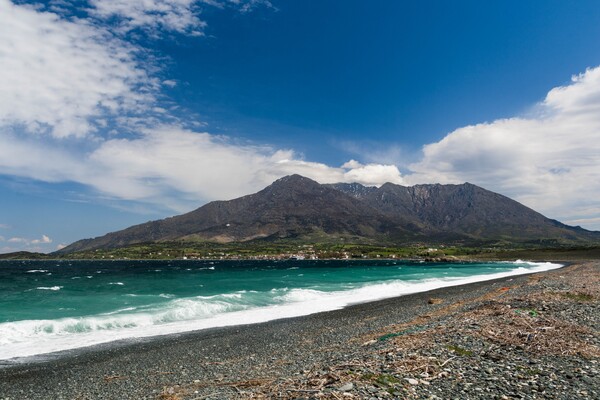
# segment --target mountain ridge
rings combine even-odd
[[[379,187],[366,186],[356,183],[321,184],[300,175],[290,175],[279,179],[258,192],[227,201],[214,201],[185,214],[136,225],[92,239],[79,240],[56,253],[61,254],[87,250],[116,248],[140,243],[182,240],[218,242],[219,243],[285,239],[301,241],[310,237],[333,238],[341,237],[361,242],[405,244],[416,242],[473,242],[505,240],[519,242],[547,240],[581,242],[600,240],[600,232],[591,232],[579,227],[572,227],[550,219],[507,197],[468,183],[457,185],[432,184],[405,186],[387,183]]]

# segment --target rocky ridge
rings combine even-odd
[[[214,201],[186,214],[134,226],[96,238],[80,240],[57,252],[61,254],[79,251],[117,248],[139,243],[173,241],[245,242],[255,240],[289,240],[301,242],[340,241],[347,243],[406,244],[417,243],[471,243],[478,244],[502,241],[513,243],[555,244],[566,243],[587,243],[600,240],[600,232],[592,232],[551,220],[513,200],[468,183],[460,185],[419,185],[408,187],[387,183],[380,187],[366,187],[357,183],[323,185],[297,174],[279,179],[259,192],[228,201]]]

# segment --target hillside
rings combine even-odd
[[[334,240],[341,238],[354,242],[405,244],[417,242],[443,243],[475,243],[499,241],[520,242],[583,243],[600,240],[600,233],[587,231],[578,227],[571,227],[547,218],[511,199],[468,183],[460,185],[419,185],[408,187],[387,183],[379,188],[353,184],[323,185],[299,175],[292,175],[280,179],[259,192],[232,200],[211,202],[189,213],[138,225],[93,239],[80,240],[61,250],[59,254],[88,250],[116,248],[141,243],[171,241],[206,241],[220,243],[286,239],[299,241]]]
[[[458,185],[449,185],[433,184],[408,187],[387,183],[378,188],[355,184],[336,184],[331,186],[362,201],[366,204],[381,211],[392,218],[399,215],[428,227],[433,231],[440,233],[447,233],[450,238],[459,235],[463,235],[472,239],[490,240],[529,241],[552,240],[574,241],[599,240],[599,232],[590,232],[578,227],[572,227],[547,218],[541,214],[509,198],[469,183]]]

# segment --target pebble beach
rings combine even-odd
[[[288,319],[101,345],[0,367],[0,399],[313,399],[600,399],[600,261],[578,262],[557,270],[447,288],[352,306],[339,310]]]

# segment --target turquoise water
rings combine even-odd
[[[558,264],[525,262],[428,264],[401,261],[191,261],[0,261],[0,359],[28,356],[81,347],[120,339],[141,337],[213,327],[257,322],[341,308],[351,304],[422,291],[440,287],[556,268]]]

